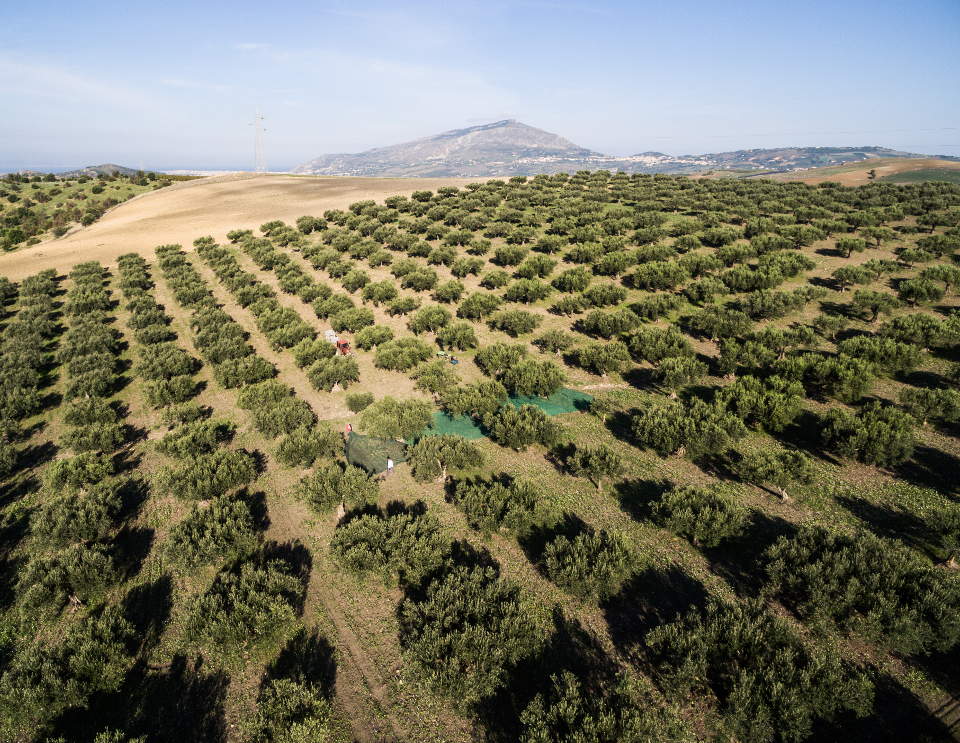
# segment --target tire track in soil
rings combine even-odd
[[[347,709],[354,734],[361,741],[385,741],[381,734],[373,737],[379,725],[375,719],[364,726],[353,725],[356,720],[362,717],[363,701],[359,688],[364,686],[390,727],[397,742],[409,739],[403,727],[389,710],[388,687],[372,658],[350,627],[342,607],[333,593],[317,589],[316,595],[337,632],[337,639],[345,648],[347,657],[353,662],[338,669],[338,678],[343,673],[349,683],[347,690],[337,683],[337,695]],[[188,256],[224,310],[250,334],[249,341],[257,353],[275,365],[278,370],[278,379],[288,384],[315,409],[322,406],[319,395],[306,378],[292,363],[273,350],[259,332],[252,314],[238,305],[209,267],[191,252]],[[288,523],[292,535],[306,541],[310,535]],[[178,313],[168,306],[168,310],[172,316]],[[176,305],[182,314],[183,309]]]

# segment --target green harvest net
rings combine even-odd
[[[593,396],[571,389],[562,389],[547,398],[522,396],[508,398],[507,403],[518,409],[521,405],[533,405],[539,407],[549,416],[586,410]],[[416,436],[458,435],[466,439],[479,439],[487,436],[483,428],[475,420],[468,416],[452,416],[443,412],[433,413],[433,419],[430,425]]]
[[[406,445],[402,442],[391,439],[384,439],[351,432],[348,437],[345,448],[346,458],[349,463],[363,469],[369,474],[377,474],[383,472],[387,469],[387,459],[391,458],[395,463],[406,462]]]

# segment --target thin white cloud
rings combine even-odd
[[[223,93],[228,93],[234,90],[232,85],[209,83],[193,80],[186,80],[178,78],[165,78],[160,81],[160,84],[172,88],[191,90],[196,90],[204,92]]]
[[[28,62],[13,59],[8,56],[0,55],[0,93],[29,97],[55,98],[60,101],[91,101],[123,108],[152,109],[157,107],[156,101],[140,89],[74,72],[68,69],[51,65]]]
[[[270,44],[261,42],[241,42],[233,44],[233,48],[239,51],[265,51],[270,48]]]

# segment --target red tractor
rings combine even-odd
[[[336,342],[336,347],[338,355],[345,356],[350,355],[351,352],[349,342],[344,339],[338,339]]]

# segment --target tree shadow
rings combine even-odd
[[[956,672],[960,665],[960,643],[947,651],[933,653],[927,656],[919,656],[912,659],[914,663],[923,669],[924,673],[944,688],[953,699],[954,703],[960,707],[960,675]],[[955,722],[955,729],[960,728],[960,708],[958,708],[953,718]]]
[[[633,417],[641,411],[635,408],[634,409],[613,411],[607,418],[605,424],[607,428],[614,437],[624,442],[633,444],[634,440],[631,423]]]
[[[226,743],[227,733],[225,714],[225,701],[230,679],[224,672],[204,673],[202,656],[190,661],[183,654],[174,655],[168,666],[153,667],[141,660],[130,670],[121,689],[112,693],[97,693],[91,697],[86,708],[73,708],[64,713],[53,725],[53,734],[62,736],[62,740],[91,741],[104,728],[121,729],[131,739],[142,736],[146,743],[182,743],[186,741],[202,741],[206,743]]]
[[[125,423],[121,426],[124,433],[124,445],[129,446],[146,441],[148,437],[148,429],[127,423]]]
[[[111,551],[113,555],[115,566],[124,580],[129,580],[139,574],[143,564],[149,553],[153,543],[155,532],[152,528],[124,526],[113,539]]]
[[[305,628],[298,631],[288,642],[264,674],[264,681],[283,678],[313,685],[319,688],[325,698],[332,698],[335,690],[337,667],[336,650],[315,626],[309,631]]]
[[[923,370],[913,370],[908,374],[901,377],[902,381],[912,386],[921,388],[934,389],[940,389],[948,386],[947,380],[941,375],[934,372]]]
[[[622,373],[621,375],[625,382],[638,389],[643,390],[654,390],[658,389],[655,377],[655,368],[635,366],[634,367]]]
[[[254,464],[255,472],[258,477],[264,474],[267,469],[267,457],[263,452],[257,449],[252,450],[246,449],[239,450],[250,456]]]
[[[840,740],[856,743],[900,743],[904,741],[916,741],[949,743],[956,740],[950,728],[928,709],[916,695],[888,674],[879,674],[874,677],[874,698],[872,712],[859,719],[851,712],[845,712],[832,721],[817,720],[814,725],[811,736],[806,740],[812,743],[833,743]]]
[[[823,313],[828,315],[841,317],[852,320],[858,319],[858,314],[850,304],[842,303],[831,301],[820,301],[820,308]]]
[[[0,488],[0,509],[11,503],[15,502],[40,489],[41,483],[35,475],[31,474],[27,476],[11,482]]]
[[[511,743],[521,738],[520,715],[536,695],[549,692],[551,684],[550,677],[566,671],[573,673],[581,684],[585,694],[601,694],[605,686],[614,680],[619,667],[608,655],[597,638],[576,619],[566,617],[559,607],[554,607],[552,615],[552,630],[546,643],[538,651],[509,670],[506,681],[496,694],[480,702],[474,710],[486,735],[485,740],[498,743]]]
[[[132,472],[140,466],[143,458],[143,454],[131,448],[125,448],[116,453],[113,457],[113,464],[116,473]]]
[[[170,575],[165,574],[156,580],[133,587],[124,598],[122,604],[125,616],[133,625],[138,643],[138,652],[143,653],[156,645],[170,617],[172,602],[173,583]]]
[[[139,512],[149,495],[149,487],[147,483],[139,478],[132,477],[124,480],[121,485],[118,492],[121,500],[121,509],[117,516],[117,520],[121,521],[125,521],[135,517]]]
[[[538,566],[544,551],[547,545],[562,536],[572,540],[583,533],[592,531],[591,527],[577,515],[571,512],[565,512],[554,523],[533,525],[524,535],[518,537],[518,542],[528,559],[533,565]]]
[[[785,444],[803,451],[818,459],[831,464],[839,464],[840,460],[824,450],[821,435],[822,424],[821,419],[815,412],[808,410],[803,410],[794,420],[791,424],[778,433],[770,434]]]
[[[726,539],[719,546],[700,549],[710,561],[712,570],[726,580],[739,595],[745,598],[757,597],[765,582],[762,565],[764,552],[781,537],[790,537],[796,533],[797,527],[786,520],[757,511],[753,511],[744,533],[738,537]]]
[[[282,543],[270,540],[261,547],[260,554],[255,558],[258,563],[265,563],[269,561],[279,561],[285,565],[287,573],[297,578],[301,585],[301,589],[296,599],[295,607],[301,615],[303,611],[307,585],[312,569],[312,556],[309,550],[298,540]]]
[[[26,559],[18,556],[0,558],[0,611],[6,610],[13,604],[15,597],[15,588],[19,574],[22,568],[26,563]],[[4,667],[1,663],[0,667]]]
[[[929,539],[929,529],[925,522],[910,512],[873,503],[861,497],[840,495],[836,498],[837,502],[866,524],[877,536],[901,540],[911,546],[924,552],[933,559],[938,559],[937,550]]]
[[[645,635],[657,626],[674,621],[692,607],[703,608],[707,603],[709,596],[703,583],[674,564],[667,567],[651,566],[633,576],[624,584],[619,593],[603,602],[602,606],[612,640],[621,652],[639,659],[639,651]]]
[[[17,455],[14,473],[21,472],[28,469],[34,469],[53,460],[58,451],[58,447],[51,441],[45,441],[38,444],[32,444],[25,447],[18,452]]]
[[[960,478],[956,477],[960,469],[960,458],[954,455],[926,445],[920,445],[915,448],[912,458],[902,464],[892,468],[893,473],[899,478],[906,480],[914,484],[935,489],[946,494],[957,494],[960,490]]]
[[[464,539],[450,542],[448,553],[435,569],[425,574],[418,583],[404,582],[402,587],[405,597],[416,602],[422,602],[426,596],[426,591],[432,582],[443,579],[446,574],[459,567],[474,569],[478,568],[493,571],[494,578],[499,578],[501,570],[500,564],[485,547],[477,547]]]
[[[665,478],[654,480],[634,479],[624,480],[613,485],[613,490],[621,509],[637,521],[647,520],[651,504],[659,499],[662,495],[673,487],[673,483]]]
[[[261,491],[255,491],[251,492],[244,488],[237,492],[235,496],[239,500],[243,501],[249,509],[254,522],[254,527],[259,531],[265,531],[270,525],[270,521],[265,492]]]
[[[129,695],[125,700],[129,710],[127,731],[130,736],[144,735],[149,743],[182,743],[186,741],[203,741],[207,743],[220,743],[227,740],[227,733],[224,706],[230,677],[221,671],[208,674],[204,672],[202,656],[189,662],[184,655],[176,655],[168,667],[158,673],[146,671],[139,680],[132,673],[128,683]]]

